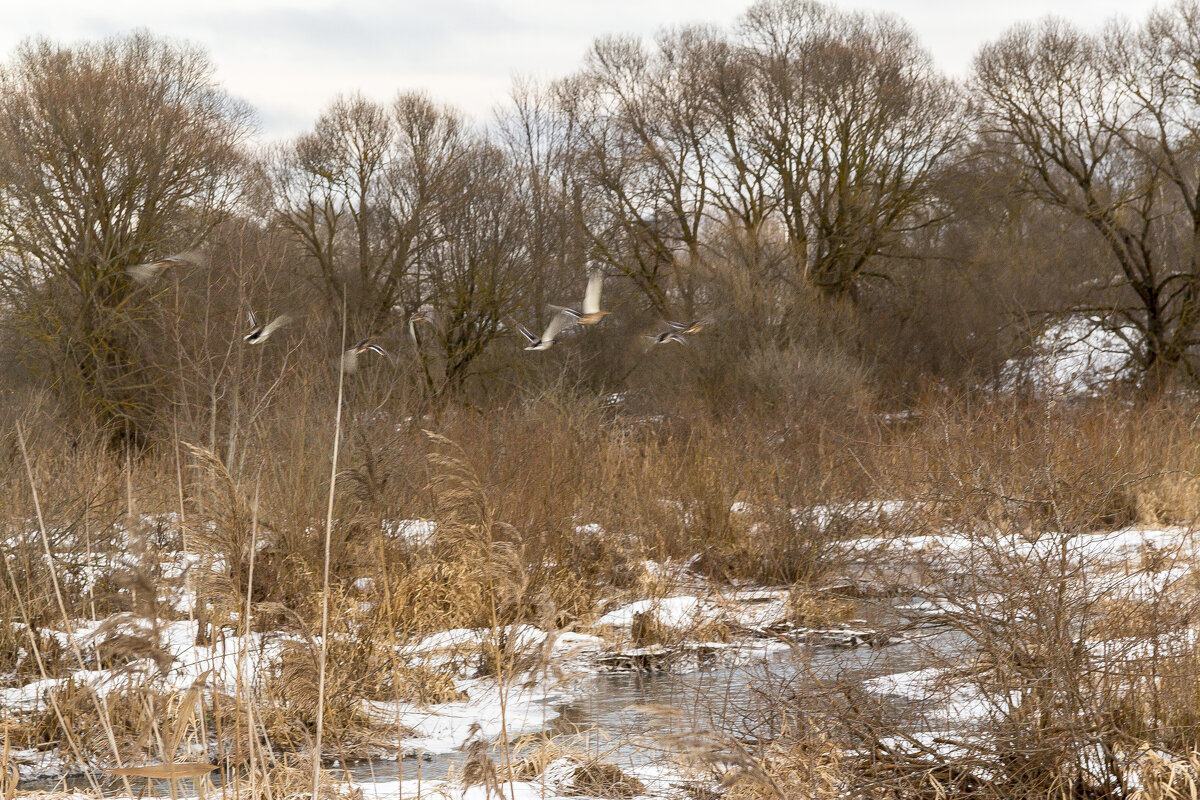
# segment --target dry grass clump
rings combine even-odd
[[[12,757],[12,743],[8,730],[8,724],[6,718],[3,744],[0,748],[0,799],[5,800],[12,800],[16,797],[20,774],[16,761]]]
[[[630,641],[636,647],[645,647],[670,643],[678,639],[680,635],[678,631],[663,624],[659,619],[655,611],[651,610],[634,614],[632,620],[630,628]]]
[[[518,780],[530,781],[544,774],[546,768],[549,764],[567,756],[571,751],[543,733],[523,736],[513,743],[514,748],[523,754],[512,765],[513,776]]]
[[[1200,472],[1200,441],[1192,430],[1193,411],[1171,398],[1134,410],[1117,401],[1082,401],[1067,407],[1006,397],[944,405],[924,412],[921,423],[903,433],[893,477],[902,480],[903,492],[966,514],[991,526],[1018,533],[1046,528],[1078,532],[1122,526],[1134,521],[1187,522],[1194,518],[1197,485],[1192,476]]]
[[[331,633],[328,649],[323,733],[333,752],[344,758],[368,757],[395,750],[396,729],[377,725],[363,707],[365,699],[396,699],[397,689],[390,684],[394,666],[393,659],[381,642],[368,638],[348,638],[342,629]],[[289,750],[306,750],[316,726],[319,693],[318,672],[319,645],[311,638],[286,642],[276,669],[269,672],[253,702],[259,707],[255,714],[260,718],[268,740]]]
[[[273,762],[267,769],[261,778],[252,784],[248,781],[241,784],[242,790],[238,797],[247,800],[312,800],[313,786],[313,769],[311,761],[301,756],[293,756]],[[319,774],[316,800],[364,800],[362,789],[338,778],[329,770],[321,769]]]
[[[0,627],[0,644],[10,644],[12,649],[0,649],[0,664],[7,667],[16,684],[23,684],[45,677],[65,677],[79,667],[75,657],[59,632],[35,627],[31,630],[22,623]],[[5,619],[21,619],[18,616]]]
[[[485,592],[485,585],[478,581],[477,565],[468,562],[463,558],[439,556],[421,562],[399,572],[389,590],[395,609],[406,609],[407,613],[398,621],[406,635],[417,636],[447,629],[486,625],[488,621]]]
[[[13,735],[22,747],[41,749],[48,745],[66,743],[74,738],[82,756],[89,759],[111,757],[111,749],[105,736],[97,705],[97,697],[94,690],[73,679],[69,679],[44,693],[35,712],[19,722],[13,729]],[[127,712],[132,711],[133,721],[128,713],[121,715],[124,721],[117,724],[127,732],[138,730],[142,710],[135,701],[118,704]]]
[[[1200,752],[1193,749],[1180,758],[1169,757],[1143,744],[1137,748],[1136,764],[1138,780],[1129,795],[1129,800],[1183,800],[1200,796]]]
[[[310,728],[315,725],[318,710],[317,647],[312,641],[294,641],[284,644],[277,670],[266,682],[263,690],[285,710],[287,720]],[[354,684],[378,681],[379,675],[367,677],[358,672],[366,666],[360,651],[352,646],[343,646],[331,637],[327,653],[328,662],[345,669],[330,670],[325,716],[325,725],[329,731],[366,726],[367,721],[358,701],[362,687]],[[382,673],[382,665],[376,665],[375,669]]]
[[[96,690],[72,678],[46,692],[35,713],[12,722],[9,735],[17,746],[41,749],[54,745],[62,746],[67,755],[82,757],[87,763],[114,766],[118,756],[123,764],[139,764],[148,761],[171,761],[190,758],[192,748],[200,747],[205,726],[201,682],[185,692],[162,692],[146,686],[118,687],[101,695]]]
[[[465,790],[475,786],[483,786],[487,796],[502,796],[500,788],[500,773],[497,765],[491,757],[489,753],[490,744],[486,739],[476,738],[466,747],[466,758],[463,763],[459,780]]]
[[[728,623],[720,620],[708,620],[695,625],[686,632],[688,636],[692,641],[705,642],[728,643],[733,641],[735,632]]]
[[[784,800],[789,797],[775,780],[760,753],[752,753],[736,737],[716,732],[702,731],[686,731],[661,737],[659,741],[678,757],[687,768],[706,779],[715,781],[726,790],[739,785],[750,790],[746,797],[774,797]]]
[[[1172,638],[1185,636],[1198,611],[1194,593],[1194,580],[1175,587],[1175,591],[1159,593],[1148,596],[1130,596],[1106,595],[1099,598],[1092,609],[1093,616],[1089,623],[1089,632],[1092,638],[1099,642],[1124,639],[1140,639],[1149,632]]]
[[[859,617],[859,605],[851,599],[821,591],[805,586],[794,586],[789,591],[787,601],[787,619],[790,624],[800,627],[817,627],[846,622]]]
[[[850,759],[838,744],[823,736],[815,735],[797,739],[786,739],[768,747],[759,759],[747,759],[745,754],[738,754],[727,762],[715,755],[709,769],[715,768],[721,783],[728,788],[724,795],[731,800],[759,800],[803,797],[815,800],[845,797],[849,774],[843,762]]]
[[[1166,473],[1152,474],[1134,481],[1123,490],[1116,500],[1112,520],[1116,524],[1126,523],[1141,525],[1189,525],[1194,523],[1200,511],[1200,479],[1190,473],[1174,471]]]
[[[401,664],[393,668],[391,685],[382,688],[381,694],[395,700],[426,705],[460,701],[467,699],[466,693],[458,689],[453,678],[444,671],[439,671],[423,665],[410,666]]]
[[[455,416],[442,426],[447,437],[462,446],[496,506],[497,515],[520,534],[531,589],[550,597],[561,610],[579,614],[609,586],[621,586],[642,561],[688,560],[700,556],[694,568],[721,580],[759,580],[771,582],[805,580],[822,571],[827,540],[819,526],[799,529],[788,511],[821,495],[818,480],[828,492],[845,479],[848,494],[849,470],[796,469],[800,454],[777,427],[766,421],[753,421],[733,431],[702,420],[671,420],[662,428],[648,428],[595,402],[544,396],[515,411],[496,413],[485,421]],[[743,521],[731,513],[733,503],[748,496],[775,510],[750,537]]]
[[[645,794],[646,790],[645,784],[635,777],[627,774],[615,765],[594,759],[590,759],[575,767],[570,776],[570,788],[566,793],[570,796],[583,796],[599,798],[609,798],[624,800]]]
[[[646,793],[646,785],[634,776],[628,774],[615,765],[602,760],[602,756],[579,751],[542,736],[524,738],[515,742],[515,747],[523,750],[523,756],[511,767],[516,780],[534,782],[540,779],[545,780],[555,792],[571,796],[582,796],[623,800]]]

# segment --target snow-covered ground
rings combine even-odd
[[[401,644],[399,653],[405,664],[451,676],[459,699],[441,703],[363,701],[362,710],[380,727],[405,731],[404,747],[434,754],[452,753],[470,740],[496,740],[540,732],[560,716],[564,702],[577,690],[579,677],[630,666],[693,669],[696,661],[660,659],[665,653],[728,653],[737,658],[755,658],[805,642],[850,645],[871,641],[871,631],[860,625],[823,631],[800,629],[791,620],[791,593],[785,588],[720,586],[690,572],[686,564],[648,562],[644,566],[661,596],[612,598],[604,603],[585,627],[554,632],[523,624],[502,629],[451,629]],[[213,644],[196,644],[197,623],[191,618],[157,622],[126,613],[99,620],[72,620],[71,631],[40,629],[39,635],[78,655],[85,665],[64,678],[0,683],[0,709],[12,716],[45,710],[51,691],[69,681],[92,687],[102,697],[137,686],[177,695],[195,686],[232,695],[254,691],[278,669],[284,649],[299,640],[283,632],[237,634],[227,629]],[[1080,534],[1046,534],[1034,539],[1014,534],[934,532],[917,535],[865,536],[838,543],[839,553],[851,563],[925,564],[944,574],[985,570],[1001,557],[1011,563],[1057,560],[1087,570],[1086,591],[1125,602],[1159,598],[1192,579],[1197,544],[1191,531],[1173,528],[1134,529]],[[987,695],[969,671],[938,666],[866,679],[862,687],[874,695],[932,704],[932,717],[959,727],[984,719],[997,707],[1017,700]],[[801,528],[849,517],[870,520],[880,529],[915,507],[901,500],[784,510]],[[1004,600],[976,592],[971,608],[913,586],[914,597],[891,601],[894,612],[921,623],[960,617]],[[188,587],[195,571],[212,567],[193,555],[181,554],[160,566],[164,576],[162,605],[189,617],[195,600]],[[537,664],[503,685],[473,672],[486,643],[502,643],[511,651],[538,655]],[[149,639],[162,654],[108,670],[95,669],[94,652],[116,635]],[[533,781],[517,781],[512,788],[513,797],[555,797],[576,793],[568,778],[574,766],[566,762]],[[636,777],[653,797],[685,796],[687,783],[681,772],[660,765],[638,767]],[[23,777],[60,775],[70,770],[60,751],[12,752]],[[1168,644],[1114,639],[1087,644],[1097,660],[1127,657],[1139,647],[1164,647]],[[436,522],[402,519],[390,528],[417,546],[426,546],[438,535]],[[360,787],[369,799],[416,795],[416,780],[374,782]],[[432,778],[423,781],[422,792],[469,798],[485,796],[485,789]],[[75,571],[76,580],[99,580],[100,564],[84,564]],[[635,639],[638,627],[657,629],[662,639],[650,645]],[[750,516],[771,512],[740,502],[730,512]],[[1193,647],[1196,638],[1189,628],[1168,646]],[[597,524],[581,521],[578,528],[589,535],[607,535]],[[727,633],[721,641],[703,638],[716,629]],[[1147,568],[1157,553],[1171,556]],[[193,758],[213,758],[201,748]]]
[[[778,631],[800,634],[789,621],[788,590],[765,588],[728,589],[692,573],[687,564],[646,562],[641,567],[657,586],[686,588],[687,593],[641,598],[625,596],[608,599],[585,628],[552,631],[524,625],[500,629],[451,629],[400,644],[398,654],[404,664],[450,677],[459,699],[441,703],[362,701],[362,711],[383,729],[404,730],[404,752],[451,753],[472,738],[490,740],[539,732],[556,719],[579,679],[616,669],[645,668],[694,669],[698,655],[727,654],[729,659],[754,659],[789,646],[773,637]],[[299,636],[282,631],[238,633],[239,614],[227,614],[228,625],[199,644],[195,584],[207,571],[222,572],[224,561],[192,552],[178,552],[158,564],[158,608],[169,609],[170,619],[150,619],[125,612],[98,619],[74,619],[56,629],[40,627],[38,642],[53,641],[69,669],[59,678],[32,679],[0,676],[0,711],[13,716],[49,713],[53,694],[70,686],[91,688],[101,700],[132,691],[179,697],[193,687],[231,697],[249,697],[277,675],[286,649],[306,644]],[[137,570],[137,559],[125,553],[109,551],[75,559],[61,571],[75,592],[85,593],[115,570]],[[504,686],[476,674],[485,645],[501,643],[510,652],[536,655],[539,667],[516,676]],[[11,756],[24,779],[61,776],[76,769],[63,750],[14,751]],[[96,669],[97,653],[119,640],[141,641],[152,654],[110,669]],[[430,546],[437,535],[437,523],[427,520],[397,520],[386,527],[416,547]],[[645,646],[633,628],[638,620],[651,621],[663,642]],[[139,524],[169,530],[175,523],[170,514],[147,518]],[[29,675],[34,656],[31,645],[20,652],[21,675]],[[207,752],[195,742],[190,758],[213,758],[212,741]],[[597,524],[581,522],[581,529],[594,535],[607,535]],[[375,588],[365,579],[351,588],[365,596]],[[723,631],[722,641],[704,641],[706,631]],[[28,635],[20,622],[9,622],[20,637]],[[114,542],[130,538],[120,530],[113,533]]]
[[[1034,343],[1032,354],[1026,357],[1010,360],[1003,369],[1004,382],[1011,388],[1024,384],[1050,397],[1091,395],[1128,376],[1135,365],[1134,350],[1141,338],[1132,326],[1113,327],[1096,318],[1074,316],[1050,325],[1043,330]]]

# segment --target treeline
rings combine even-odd
[[[577,72],[547,85],[518,80],[508,107],[484,124],[422,95],[402,91],[389,103],[349,94],[333,99],[308,133],[266,149],[253,146],[254,112],[214,82],[214,66],[200,49],[143,32],[71,47],[36,39],[22,45],[0,70],[0,273],[8,386],[51,396],[64,413],[95,421],[113,441],[146,443],[168,430],[229,448],[284,394],[291,412],[336,376],[339,347],[371,336],[392,355],[351,380],[365,407],[426,411],[450,402],[481,408],[555,385],[709,408],[811,413],[823,401],[902,404],[934,388],[987,387],[1046,324],[1072,314],[1122,334],[1134,356],[1129,385],[1149,394],[1194,381],[1200,311],[1200,3],[1179,2],[1133,25],[1114,21],[1092,33],[1053,19],[1017,26],[981,50],[965,83],[948,80],[901,19],[799,0],[763,0],[731,28],[693,27],[664,31],[652,43],[620,36],[596,40]],[[614,315],[545,353],[522,353],[513,323],[539,327],[555,304],[578,303],[590,270],[603,272],[605,305]],[[691,348],[647,348],[639,334],[705,315],[716,322]],[[265,318],[287,311],[295,320],[257,349],[243,344],[248,309]],[[142,281],[130,267],[192,250],[202,254]]]

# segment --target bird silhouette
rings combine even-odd
[[[143,284],[151,282],[165,269],[187,266],[201,266],[204,262],[204,255],[198,251],[188,251],[169,256],[159,260],[132,265],[126,268],[126,272],[136,281]]]
[[[689,345],[687,339],[678,331],[671,329],[658,334],[644,334],[645,338],[651,341],[651,345],[658,345],[667,344],[672,342],[685,345]]]
[[[713,319],[710,317],[704,317],[686,323],[664,320],[667,325],[676,333],[687,335],[692,335],[698,333],[713,324]]]
[[[600,302],[603,279],[603,275],[598,272],[591,272],[589,277],[580,312],[573,308],[552,306],[550,307],[567,314],[580,324],[585,325],[593,325],[598,323],[606,316],[613,312],[600,310]]]
[[[437,312],[430,308],[423,308],[410,317],[408,323],[408,327],[411,339],[416,346],[420,346],[416,327],[417,323],[425,323],[430,325],[441,333],[442,327]]]

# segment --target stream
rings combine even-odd
[[[699,730],[719,730],[737,735],[742,741],[750,741],[763,732],[757,721],[777,719],[781,712],[799,712],[800,708],[781,709],[779,698],[795,688],[813,688],[816,681],[856,683],[869,678],[927,667],[931,650],[945,653],[963,643],[957,633],[941,632],[911,640],[899,640],[882,647],[859,646],[851,648],[815,647],[777,650],[755,660],[734,666],[716,665],[682,673],[610,672],[578,680],[572,686],[569,698],[548,705],[551,714],[544,731],[560,747],[593,756],[623,768],[636,767],[670,758],[672,754],[662,739]],[[352,765],[346,770],[354,781],[364,783],[418,778],[436,780],[458,770],[466,755],[460,751],[394,761],[373,761]],[[681,712],[678,716],[653,713],[646,706],[670,706]],[[503,754],[496,747],[490,755],[500,764]]]
[[[769,738],[773,725],[782,721],[786,715],[804,713],[803,701],[788,701],[824,684],[827,688],[842,683],[855,684],[869,678],[917,669],[929,665],[931,652],[951,653],[965,644],[957,633],[921,628],[881,646],[836,647],[815,645],[769,650],[756,657],[729,657],[735,650],[687,672],[610,671],[574,680],[558,699],[547,702],[544,734],[562,749],[592,756],[624,769],[668,761],[675,755],[667,738],[699,731],[718,731],[734,735],[743,743],[752,744],[760,737]],[[439,780],[460,772],[466,753],[458,751],[391,760],[375,760],[353,763],[344,769],[348,777],[360,784],[401,780]],[[64,780],[22,782],[21,790],[63,788]],[[166,782],[152,780],[149,795],[171,796]],[[67,788],[87,789],[86,778],[77,775],[64,781]],[[122,784],[106,780],[105,793],[123,794]],[[494,746],[490,755],[499,765],[505,762],[500,747]],[[180,795],[195,795],[190,780],[179,786]],[[519,746],[514,749],[514,760],[527,751]],[[677,710],[672,715],[659,712],[667,706]],[[147,781],[132,781],[136,792]],[[220,771],[212,779],[220,786]]]

